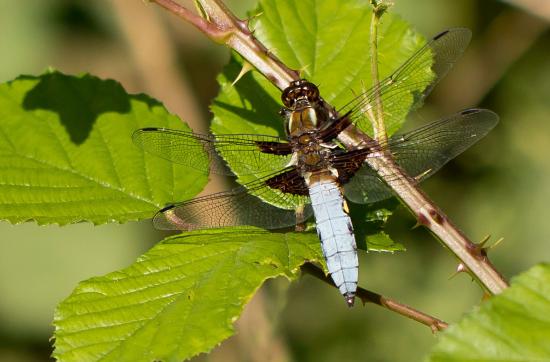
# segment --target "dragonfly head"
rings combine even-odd
[[[291,110],[296,110],[304,106],[314,106],[320,99],[319,90],[316,85],[304,79],[300,79],[292,82],[283,92],[281,96],[284,106]]]
[[[298,136],[304,133],[317,129],[319,125],[319,121],[317,111],[321,100],[317,86],[306,80],[302,79],[292,82],[283,92],[281,98],[285,107],[283,114],[287,116],[287,133],[291,136]]]

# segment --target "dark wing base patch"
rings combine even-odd
[[[297,169],[293,169],[286,172],[279,174],[268,179],[265,182],[266,185],[274,189],[276,189],[286,193],[303,196],[308,196],[309,192],[308,188],[304,179],[300,174]]]

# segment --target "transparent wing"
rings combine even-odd
[[[383,118],[388,130],[393,125],[397,125],[411,111],[419,107],[425,98],[441,78],[445,76],[465,50],[471,39],[471,32],[464,28],[456,28],[442,32],[433,38],[387,78],[380,81],[378,85],[356,96],[348,103],[338,110],[341,115],[350,112],[352,120],[363,130],[371,130],[369,118],[375,104],[375,99],[379,95],[383,105]]]
[[[432,175],[450,160],[454,158],[486,135],[498,122],[498,117],[494,112],[483,109],[468,109],[404,134],[393,136],[384,147],[388,147],[396,163],[410,176],[417,182],[421,181]],[[343,188],[347,199],[357,203],[369,203],[379,201],[392,196],[392,192],[371,168],[366,163]],[[369,154],[365,157],[377,157]]]
[[[170,161],[188,166],[204,172],[210,171],[217,174],[234,175],[222,160],[220,156],[224,157],[231,156],[233,171],[238,174],[250,174],[259,175],[272,172],[284,168],[290,160],[291,155],[286,153],[291,148],[288,144],[278,137],[262,135],[231,134],[218,136],[161,128],[144,128],[134,132],[132,138],[135,145],[152,154]],[[273,147],[269,154],[262,151]]]
[[[296,210],[281,209],[265,202],[260,199],[263,193],[269,190],[264,179],[239,187],[227,192],[223,192],[197,198],[166,207],[160,211],[154,216],[153,223],[157,229],[172,229],[187,230],[213,228],[232,226],[254,226],[266,229],[277,229],[294,226],[299,222],[305,221],[312,216],[312,210],[309,204],[309,197],[276,192],[276,200],[273,200],[273,195],[269,195],[270,200],[283,204],[294,204],[301,214],[297,216]],[[253,189],[259,197],[249,194]]]

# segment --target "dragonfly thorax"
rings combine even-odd
[[[296,166],[302,173],[313,172],[329,168],[330,164],[331,156],[334,151],[333,147],[321,141],[313,134],[304,134],[299,137],[293,139],[291,143],[296,156]]]
[[[310,132],[316,130],[318,126],[318,122],[317,113],[314,108],[305,103],[308,102],[301,102],[300,104],[301,108],[290,112],[287,121],[287,125],[288,133],[290,137],[297,137],[307,132]]]

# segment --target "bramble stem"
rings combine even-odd
[[[234,16],[228,8],[220,0],[197,0],[208,19],[205,19],[193,13],[183,6],[173,0],[150,0],[180,17],[194,26],[206,35],[212,40],[218,43],[224,44],[237,52],[276,86],[282,90],[286,88],[291,81],[299,79],[299,72],[288,68],[257,39],[248,28],[248,20],[241,20]]]
[[[433,332],[438,331],[442,331],[448,327],[447,323],[404,304],[398,302],[390,298],[385,297],[377,293],[359,287],[357,290],[356,296],[360,298],[364,304],[367,303],[372,303],[380,306],[423,324],[429,327]],[[331,278],[325,275],[322,269],[310,263],[307,263],[302,266],[302,271],[315,277],[334,287],[335,286]]]
[[[485,289],[493,294],[498,293],[507,287],[507,283],[491,264],[482,246],[478,246],[471,242],[415,184],[394,161],[390,153],[380,152],[377,156],[368,158],[366,162],[384,178],[388,184],[400,197],[402,201],[417,217],[418,223],[429,228],[448,249],[453,252],[466,268],[481,282],[480,275],[485,276],[486,281],[481,283]],[[381,0],[371,0],[373,10],[370,29],[371,75],[375,92],[374,96],[375,110],[370,112],[370,116],[374,131],[374,137],[378,144],[387,144],[387,135],[383,115],[383,106],[379,86],[378,63],[378,27],[381,17],[388,8]]]
[[[419,224],[428,228],[461,262],[466,269],[483,287],[487,291],[492,294],[498,294],[508,287],[507,283],[490,262],[482,245],[478,245],[470,241],[448,218],[415,184],[395,163],[392,158],[380,153],[379,157],[368,157],[366,161],[387,183],[401,199],[404,204],[416,215]]]
[[[393,190],[396,194],[418,219],[419,224],[424,225],[461,261],[461,265],[491,294],[501,293],[508,285],[504,279],[495,269],[488,259],[484,249],[469,240],[421,190],[416,187],[415,182],[398,167],[389,155],[379,155],[382,157],[368,157],[366,161]],[[221,0],[197,0],[206,14],[208,20],[192,13],[184,7],[172,0],[150,0],[192,24],[214,41],[224,44],[241,54],[246,60],[276,86],[281,90],[287,87],[290,81],[298,79],[300,73],[287,67],[261,44],[248,28],[248,21],[244,21],[237,18],[223,4]],[[346,148],[353,148],[364,145],[372,145],[372,139],[367,135],[352,125],[342,132],[338,138]]]

